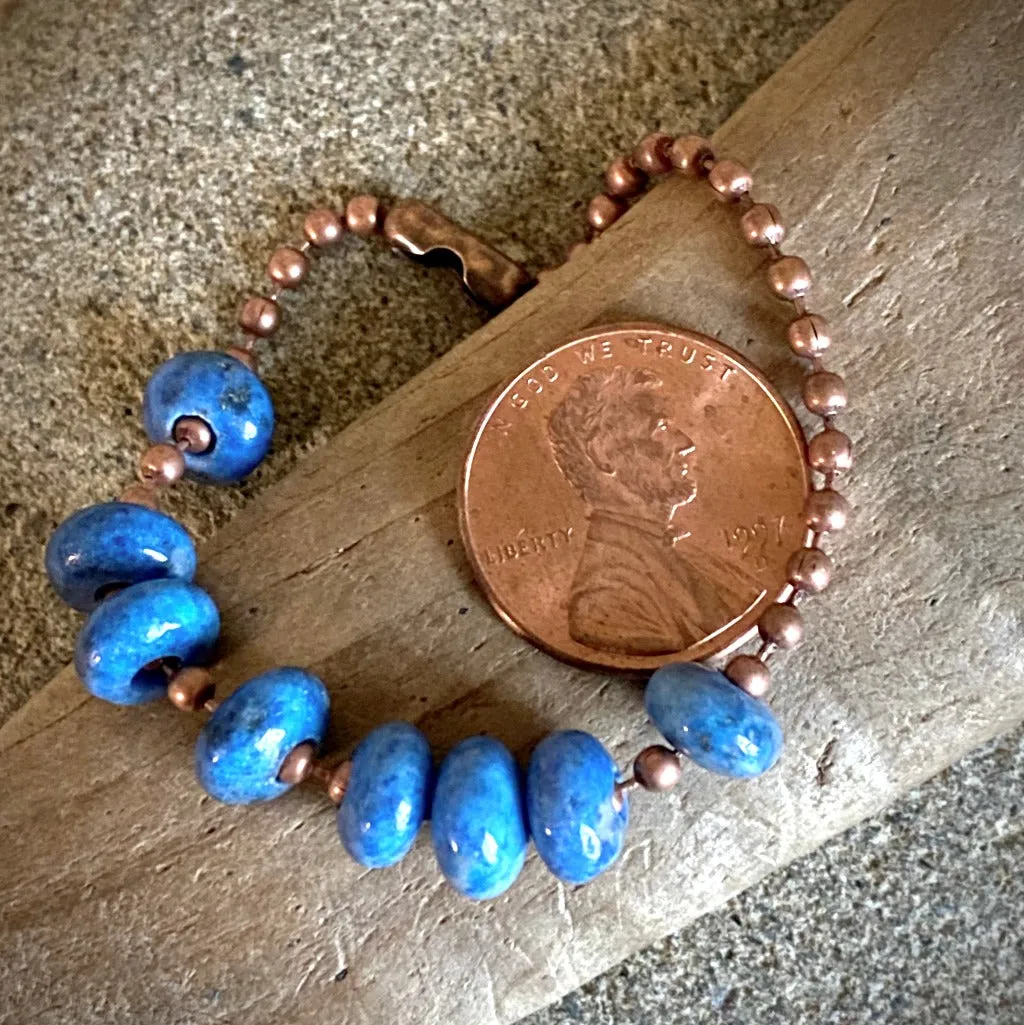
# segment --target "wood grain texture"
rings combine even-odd
[[[369,874],[346,859],[335,837],[331,811],[306,791],[257,809],[224,808],[204,797],[192,777],[190,751],[199,723],[162,706],[122,711],[86,698],[67,670],[0,731],[2,874],[0,878],[0,1018],[14,1022],[196,1021],[482,1025],[514,1021],[804,853],[1024,716],[1024,662],[1019,643],[1024,595],[1024,539],[1018,531],[1024,435],[1017,402],[1024,366],[1016,336],[1022,268],[1015,61],[1024,43],[1020,12],[1006,0],[856,0],[718,132],[718,145],[753,166],[760,194],[779,205],[791,227],[790,246],[817,269],[816,307],[833,319],[840,339],[833,362],[848,377],[856,404],[847,422],[860,450],[850,493],[859,513],[837,553],[840,569],[831,593],[807,607],[810,643],[779,665],[774,703],[789,740],[780,768],[756,784],[730,782],[691,770],[676,796],[635,800],[629,846],[619,868],[582,890],[559,886],[534,857],[506,896],[480,907],[460,899],[443,884],[425,840],[395,870]],[[713,334],[753,358],[793,398],[799,375],[781,340],[785,311],[766,294],[759,257],[743,246],[721,207],[683,180],[661,185],[601,240],[270,489],[203,549],[201,582],[219,599],[226,629],[221,679],[239,680],[276,663],[304,664],[326,679],[335,704],[335,745],[348,749],[368,727],[396,716],[417,719],[439,751],[472,731],[493,731],[521,752],[554,725],[593,730],[623,763],[655,735],[643,716],[639,685],[561,666],[506,631],[475,591],[457,540],[453,488],[472,423],[494,387],[571,332],[603,320],[664,319]]]

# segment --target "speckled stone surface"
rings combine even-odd
[[[511,3],[418,4],[409,2],[246,4],[156,1],[138,8],[101,1],[17,0],[0,4],[0,229],[6,273],[0,312],[0,392],[5,444],[0,447],[0,577],[3,581],[0,718],[5,717],[70,659],[78,617],[50,594],[41,565],[46,536],[70,511],[119,493],[145,440],[139,422],[141,388],[154,366],[177,351],[228,343],[241,294],[260,282],[263,262],[277,240],[297,237],[302,210],[369,188],[433,201],[536,269],[556,261],[581,234],[582,212],[604,161],[649,128],[711,130],[840,6],[840,0],[651,0],[645,4],[567,0],[530,10]],[[534,1018],[531,1025],[582,1021],[617,1025],[676,1022],[1015,1022],[1024,999],[1019,910],[1024,903],[1020,801],[1024,751],[1019,733],[962,764],[897,806]],[[199,537],[207,536],[256,492],[478,325],[482,318],[452,279],[347,240],[288,305],[288,321],[262,361],[280,421],[272,455],[241,489],[181,488],[172,506]]]
[[[185,417],[201,419],[212,431],[213,441],[204,452],[184,452],[187,477],[205,484],[218,485],[237,484],[251,473],[264,459],[270,447],[274,423],[272,402],[266,387],[258,375],[235,358],[218,351],[190,352],[179,353],[159,366],[147,382],[143,402],[142,419],[149,438],[155,443],[173,444],[175,425]]]
[[[436,772],[427,738],[413,723],[394,721],[378,727],[365,736],[352,754],[351,772],[337,818],[339,837],[348,854],[366,868],[383,868],[396,864],[409,852],[430,809]]]
[[[166,696],[167,680],[161,668],[149,668],[150,664],[161,659],[174,660],[174,664],[190,666],[209,664],[220,632],[220,615],[216,604],[208,593],[194,584],[175,578],[146,580],[119,591],[103,601],[89,616],[77,639],[74,662],[78,678],[94,696],[117,704],[136,705],[162,699]]]
[[[330,698],[322,682],[312,674],[297,667],[280,667],[266,672],[248,681],[230,694],[214,712],[200,733],[195,750],[196,774],[204,789],[218,800],[233,804],[244,804],[272,799],[286,792],[292,785],[277,778],[288,753],[300,744],[310,742],[319,747],[330,725]]]
[[[629,801],[626,795],[617,803],[615,799],[616,782],[620,777],[616,763],[602,743],[591,734],[577,730],[560,730],[548,734],[535,747],[530,757],[526,787],[527,809],[531,833],[538,853],[550,871],[570,886],[586,883],[608,869],[620,855],[628,831]]]
[[[151,579],[174,578],[191,582],[195,573],[197,557],[193,541],[179,523],[158,510],[128,502],[101,502],[76,511],[51,534],[45,551],[45,565],[51,586],[67,604],[84,613],[89,613],[114,589]]]
[[[645,688],[645,707],[651,720],[674,749],[681,752],[707,771],[739,778],[753,778],[770,770],[781,754],[784,741],[780,725],[766,701],[753,697],[731,683],[724,673],[699,664],[676,663],[663,666],[652,675]]]
[[[473,900],[490,900],[501,895],[515,882],[523,867],[530,840],[524,798],[525,785],[521,769],[507,747],[494,737],[479,735],[464,739],[447,754],[439,769],[432,804],[430,828],[434,851],[441,869],[450,884],[461,894]]]

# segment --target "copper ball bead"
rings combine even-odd
[[[779,246],[784,240],[787,233],[778,209],[774,205],[758,203],[754,205],[742,215],[740,222],[741,230],[744,238],[750,245],[758,247]]]
[[[197,711],[203,707],[207,701],[213,698],[215,691],[215,686],[209,671],[199,667],[185,667],[174,674],[167,683],[167,697],[176,708],[183,711]]]
[[[640,140],[640,145],[633,151],[632,160],[633,164],[648,175],[667,174],[672,168],[672,163],[668,156],[668,150],[672,143],[672,137],[661,132],[653,132]]]
[[[151,446],[143,452],[139,462],[139,477],[143,482],[156,486],[167,486],[181,480],[185,471],[185,462],[182,454],[176,446],[164,443]]]
[[[753,185],[752,176],[748,169],[734,160],[724,159],[715,163],[711,168],[708,174],[708,182],[719,198],[725,202],[736,202],[748,194]]]
[[[311,774],[314,767],[316,752],[316,745],[307,741],[298,745],[287,754],[278,773],[278,781],[290,785],[296,785],[306,780]]]
[[[382,204],[376,196],[368,195],[359,195],[349,200],[345,210],[345,222],[347,229],[361,238],[369,238],[381,231],[383,224],[383,215]]]
[[[754,697],[763,697],[770,688],[771,677],[769,668],[757,658],[751,655],[741,654],[732,658],[725,669],[725,675],[742,690]]]
[[[323,208],[311,211],[304,220],[303,229],[305,237],[311,245],[320,248],[329,246],[339,241],[343,233],[344,225],[338,215],[329,209]]]
[[[269,276],[280,288],[289,289],[298,287],[306,277],[309,269],[309,261],[304,254],[289,246],[279,247],[272,255],[267,266],[267,272]]]
[[[600,193],[591,200],[587,212],[588,222],[595,231],[601,232],[605,230],[618,220],[626,210],[626,206],[620,199]]]
[[[803,621],[800,612],[791,604],[776,604],[769,607],[764,613],[758,623],[759,633],[763,640],[787,651],[800,644],[804,635]]]
[[[802,258],[795,256],[783,256],[772,263],[768,269],[769,283],[774,293],[781,298],[792,301],[806,296],[810,291],[812,280],[809,267]]]
[[[844,380],[841,376],[831,372],[819,371],[808,376],[803,382],[803,396],[805,405],[809,412],[822,417],[834,415],[847,407],[848,396]]]
[[[844,529],[848,521],[849,511],[849,503],[843,495],[832,489],[824,488],[810,493],[805,504],[805,514],[808,526],[816,533],[835,532]]]
[[[677,753],[666,747],[655,745],[643,749],[635,759],[633,769],[634,778],[646,790],[656,792],[668,791],[678,784],[682,775],[681,761]]]
[[[198,417],[192,416],[185,416],[175,422],[173,432],[174,439],[190,453],[197,454],[208,451],[214,443],[214,437],[212,429],[206,421]]]
[[[239,323],[243,330],[259,337],[269,337],[278,329],[281,317],[281,310],[277,303],[267,298],[260,296],[252,296],[245,300],[239,314]]]
[[[672,165],[682,173],[692,177],[703,177],[708,174],[709,168],[715,158],[714,152],[708,140],[698,135],[687,135],[677,138],[671,145],[669,155]]]
[[[673,167],[669,154],[669,150],[673,142],[672,136],[662,133],[652,133],[643,138],[634,152],[632,159],[634,165],[649,176],[654,176],[668,173]]]
[[[643,188],[646,181],[646,175],[634,165],[628,157],[620,156],[610,164],[605,173],[605,181],[608,194],[615,196],[626,198],[637,195]]]
[[[826,554],[817,548],[805,548],[791,555],[787,565],[787,579],[796,588],[811,593],[820,593],[830,584],[832,572],[832,562]]]
[[[831,344],[831,332],[829,323],[821,316],[814,314],[805,314],[792,321],[787,328],[787,338],[791,349],[796,355],[806,358],[813,358],[825,352]]]
[[[823,473],[845,472],[853,466],[852,441],[844,432],[829,428],[811,438],[808,444],[808,463],[814,469]]]

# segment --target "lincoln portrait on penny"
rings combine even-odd
[[[683,651],[730,623],[760,597],[761,588],[739,568],[686,542],[685,509],[697,501],[700,489],[693,472],[698,453],[692,437],[676,422],[660,378],[653,369],[616,366],[578,377],[550,417],[547,435],[559,470],[586,504],[587,528],[583,550],[571,584],[568,608],[569,633],[576,642],[597,650],[637,656],[655,656]]]

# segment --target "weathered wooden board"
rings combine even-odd
[[[849,423],[861,457],[850,491],[860,513],[837,553],[840,570],[831,594],[807,607],[811,642],[779,667],[774,705],[789,734],[786,758],[764,781],[740,785],[690,770],[678,795],[635,801],[630,846],[618,870],[579,891],[559,886],[533,857],[513,890],[486,906],[464,902],[443,885],[425,841],[395,870],[362,872],[340,852],[329,809],[310,791],[255,809],[226,809],[205,798],[191,778],[190,746],[200,724],[165,707],[121,711],[88,699],[66,671],[0,731],[2,872],[0,876],[0,1007],[10,1022],[208,1021],[480,1024],[515,1020],[800,855],[1024,716],[1021,611],[1024,606],[1024,536],[1019,529],[1024,431],[1017,404],[1024,372],[1017,332],[1022,281],[1018,64],[1024,41],[1019,10],[1007,0],[856,0],[718,132],[720,146],[752,164],[762,194],[784,209],[794,249],[817,269],[816,305],[837,325],[836,362],[857,398]],[[225,613],[225,681],[286,661],[311,667],[332,689],[340,747],[390,716],[417,718],[439,749],[472,731],[490,730],[522,751],[546,729],[568,724],[597,732],[623,761],[652,738],[636,683],[565,668],[508,633],[473,588],[457,538],[452,490],[471,423],[494,386],[569,333],[595,321],[660,318],[713,333],[758,361],[792,396],[797,374],[780,340],[784,313],[765,293],[758,259],[727,225],[727,213],[683,181],[661,186],[604,238],[265,493],[204,549],[202,579]]]

